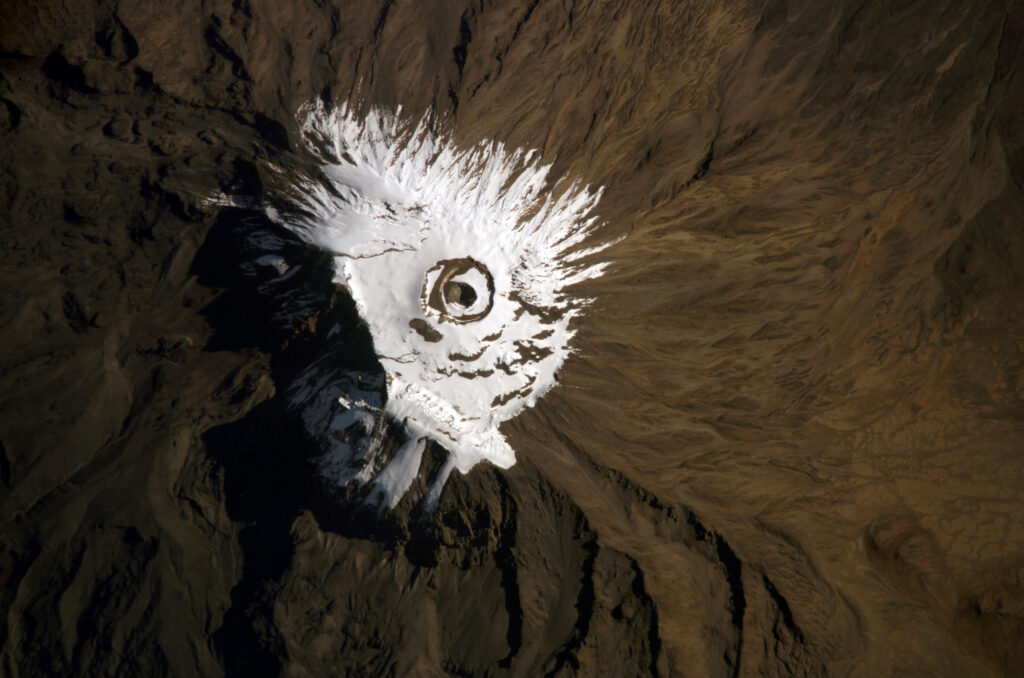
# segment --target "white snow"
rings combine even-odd
[[[348,289],[369,329],[387,380],[386,416],[405,425],[409,438],[382,470],[368,464],[360,474],[334,473],[337,482],[359,480],[373,483],[372,498],[393,507],[416,478],[426,439],[436,440],[451,456],[428,491],[428,504],[434,504],[452,467],[464,473],[483,459],[507,469],[516,457],[498,426],[535,402],[554,386],[557,372],[570,352],[573,320],[589,300],[570,296],[567,287],[602,273],[603,267],[584,258],[604,248],[581,245],[599,223],[592,214],[601,192],[567,180],[549,182],[550,166],[539,163],[533,151],[509,150],[496,141],[462,151],[449,139],[433,132],[425,119],[414,125],[403,121],[400,112],[372,109],[362,117],[345,105],[332,111],[316,105],[305,110],[304,133],[312,151],[322,160],[325,180],[304,180],[294,185],[292,196],[301,208],[293,214],[267,213],[301,237],[335,256],[335,281]],[[332,424],[322,410],[306,423],[314,427],[352,425],[369,410],[342,393],[331,395],[350,413]],[[353,456],[341,440],[335,457]],[[325,394],[306,393],[304,397],[322,401]]]

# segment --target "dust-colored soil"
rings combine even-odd
[[[0,676],[658,675],[663,676],[1024,676],[1024,8],[1011,2],[441,2],[40,0],[2,3],[0,24]],[[383,517],[318,483],[310,461],[316,453],[283,403],[281,387],[314,349],[372,361],[349,301],[329,283],[324,261],[310,261],[308,315],[295,325],[275,326],[258,282],[243,274],[245,217],[205,202],[221,192],[258,192],[268,165],[308,166],[294,116],[315,97],[433,113],[461,145],[491,139],[542,151],[558,172],[607,187],[600,205],[612,268],[579,291],[595,298],[557,388],[505,429],[520,459],[508,472],[483,465],[448,482],[437,514],[424,516],[411,499]],[[328,343],[326,318],[349,329]]]

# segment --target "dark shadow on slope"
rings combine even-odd
[[[401,549],[413,564],[434,566],[437,543],[430,529],[411,529],[410,522],[424,521],[424,514],[411,502],[402,502],[397,511],[383,512],[363,501],[368,490],[354,483],[346,487],[334,487],[321,476],[316,463],[325,449],[303,426],[301,409],[290,400],[288,392],[311,363],[318,362],[334,372],[384,375],[372,349],[372,340],[350,297],[334,283],[331,257],[307,245],[255,209],[229,208],[222,210],[194,260],[192,269],[201,284],[223,290],[203,311],[214,332],[205,349],[212,352],[256,350],[268,356],[276,395],[254,407],[239,420],[210,429],[203,437],[207,452],[218,463],[224,484],[229,518],[248,524],[239,537],[243,555],[243,576],[232,592],[231,606],[214,638],[229,676],[276,676],[282,668],[283,642],[273,623],[272,603],[276,587],[291,563],[294,549],[290,526],[303,511],[311,511],[322,528],[350,538],[368,539]],[[259,194],[258,177],[243,167],[236,169],[248,194]],[[388,426],[382,452],[390,454],[401,442],[401,428]],[[424,474],[441,465],[445,454],[435,447],[425,454]],[[240,404],[250,395],[241,391],[231,398]]]
[[[294,519],[305,509],[321,515],[327,506],[337,503],[317,476],[315,461],[321,450],[305,431],[297,414],[289,405],[286,390],[312,359],[330,356],[340,369],[379,370],[367,330],[361,323],[353,303],[333,283],[329,258],[310,249],[255,209],[223,209],[192,265],[200,283],[224,290],[203,312],[215,332],[205,349],[212,352],[254,350],[267,354],[276,391],[272,398],[255,406],[242,419],[210,429],[203,437],[208,453],[220,465],[230,519],[250,524],[240,533],[244,575],[232,592],[232,604],[214,638],[228,676],[274,676],[280,673],[284,647],[272,619],[273,590],[291,563],[294,548],[290,531]],[[378,522],[371,514],[362,515],[363,533],[374,534]],[[329,327],[333,332],[329,342],[323,335]],[[248,188],[258,195],[249,176]],[[387,539],[386,529],[375,537]],[[237,394],[238,401],[245,401],[246,394]]]

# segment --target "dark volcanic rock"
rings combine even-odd
[[[3,4],[0,23],[0,676],[409,675],[1024,676],[1024,315],[1024,126],[1024,13],[1016,3],[450,2],[42,1]],[[326,256],[289,242],[305,266],[286,322],[250,266],[246,234],[269,225],[255,210],[214,205],[223,193],[262,200],[275,166],[310,172],[295,111],[316,98],[433,112],[461,145],[489,138],[542,152],[556,170],[607,187],[600,206],[606,237],[619,236],[608,275],[581,290],[598,300],[580,326],[579,351],[543,402],[506,427],[520,462],[506,472],[484,465],[450,480],[435,514],[416,503],[441,453],[431,449],[415,490],[391,513],[366,509],[357,490],[326,487],[315,471],[316,443],[305,436],[283,392],[313,355],[372,370],[376,361],[350,299],[331,283]]]

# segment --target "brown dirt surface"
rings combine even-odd
[[[0,675],[9,676],[799,676],[1024,676],[1024,16],[1020,2],[581,1],[115,0],[6,0],[0,7],[0,607]],[[295,111],[313,99],[401,108],[413,120],[429,111],[461,146],[488,139],[539,150],[556,171],[606,188],[599,206],[611,267],[578,291],[594,299],[556,389],[504,428],[519,461],[505,472],[485,464],[449,480],[436,513],[425,515],[409,500],[383,516],[317,482],[311,445],[282,403],[281,387],[336,321],[350,329],[336,349],[353,361],[372,359],[352,306],[311,254],[305,317],[288,327],[271,326],[265,298],[234,267],[244,257],[227,211],[207,203],[216,194],[273,181],[267,166],[308,167]],[[422,477],[440,463],[430,449]]]

